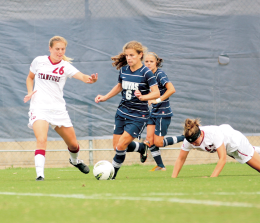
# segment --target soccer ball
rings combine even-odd
[[[93,172],[93,174],[97,180],[111,180],[114,175],[114,168],[112,164],[108,161],[104,160],[102,160],[98,162],[94,165]]]

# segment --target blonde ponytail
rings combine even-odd
[[[63,37],[59,36],[56,36],[52,37],[49,41],[49,46],[52,48],[54,44],[54,42],[61,42],[65,43],[65,47],[67,47],[67,43],[68,44],[66,39]],[[62,60],[63,58],[63,60],[68,62],[71,63],[72,63],[72,61],[73,59],[64,55],[63,56]]]

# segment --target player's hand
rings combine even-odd
[[[95,99],[95,101],[96,103],[103,102],[107,100],[105,96],[101,95],[97,95]]]
[[[148,100],[148,105],[150,106],[152,104],[158,104],[156,100]]]
[[[139,90],[135,90],[134,94],[141,102],[143,97],[143,96]]]
[[[95,83],[98,79],[98,73],[94,74],[91,74],[91,75],[87,81],[87,83],[91,83],[89,84]]]
[[[30,100],[33,94],[37,92],[37,91],[38,90],[34,91],[24,97],[24,103],[25,103]]]

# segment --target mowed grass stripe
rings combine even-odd
[[[26,196],[41,197],[45,197],[66,198],[82,199],[103,200],[122,200],[143,201],[154,201],[158,202],[160,201],[165,202],[178,203],[195,204],[219,206],[239,207],[256,208],[260,208],[260,206],[258,205],[248,203],[236,202],[227,202],[208,200],[186,199],[174,198],[168,198],[147,197],[142,197],[120,196],[114,196],[110,194],[99,194],[87,195],[89,196],[82,194],[54,194],[32,193],[26,193],[6,192],[0,192],[1,195],[18,196]]]

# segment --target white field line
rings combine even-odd
[[[226,195],[224,196],[229,195],[260,195],[260,191],[256,192],[206,192],[190,193],[150,193],[144,194],[142,195],[151,196],[183,196],[200,195]]]
[[[41,197],[45,197],[66,198],[82,199],[99,200],[121,200],[142,201],[154,201],[158,202],[162,201],[164,202],[193,204],[206,205],[220,206],[237,207],[260,208],[260,205],[250,204],[252,203],[232,202],[225,202],[209,200],[184,199],[174,198],[175,197],[170,198],[170,197],[166,198],[158,197],[139,197],[119,196],[115,196],[111,194],[95,194],[87,196],[88,195],[80,194],[53,194],[31,193],[26,193],[6,192],[0,192],[0,195],[19,196],[24,196]]]

